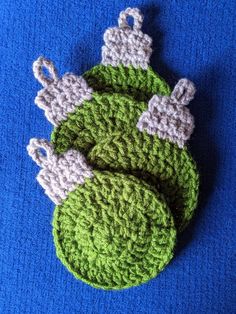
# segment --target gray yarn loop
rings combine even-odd
[[[52,144],[48,141],[44,139],[31,138],[29,145],[27,147],[28,152],[31,157],[36,163],[38,166],[42,167],[42,168],[46,166],[48,161],[52,159],[54,152],[53,154],[53,149]],[[42,152],[42,150],[45,151],[45,156]]]
[[[33,63],[33,72],[36,79],[45,87],[56,80],[58,80],[58,75],[57,70],[54,65],[52,61],[41,56]],[[43,72],[43,67],[48,71],[50,76],[48,78]]]
[[[172,100],[180,105],[187,106],[189,103],[194,97],[196,90],[194,83],[189,80],[185,78],[184,78],[180,80],[179,80],[174,89],[171,95]]]
[[[128,8],[124,11],[121,11],[119,16],[118,23],[119,27],[122,28],[130,28],[130,27],[127,21],[127,17],[129,16],[133,17],[134,20],[133,27],[134,30],[140,30],[142,26],[143,20],[143,16],[139,9],[135,8]]]

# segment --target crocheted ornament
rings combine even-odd
[[[176,232],[173,219],[163,196],[152,189],[149,185],[133,176],[118,173],[94,171],[88,166],[84,157],[78,151],[70,150],[60,156],[54,153],[53,145],[45,140],[32,139],[28,147],[29,154],[38,165],[42,168],[36,178],[47,194],[57,206],[54,213],[53,224],[53,230],[54,240],[58,256],[64,265],[78,278],[98,288],[109,289],[120,289],[138,285],[156,276],[169,262],[172,257],[176,239]],[[42,154],[41,149],[45,150],[46,154]]]
[[[118,27],[110,28],[105,32],[104,38],[105,44],[102,49],[102,63],[96,66],[82,76],[66,73],[63,77],[58,76],[56,68],[50,60],[40,57],[33,65],[34,75],[44,87],[39,91],[34,103],[44,110],[47,119],[55,126],[51,136],[52,143],[42,140],[33,139],[27,148],[30,155],[42,169],[37,178],[47,194],[57,206],[55,210],[53,222],[53,232],[57,255],[65,266],[78,278],[96,287],[107,289],[120,289],[140,284],[156,276],[171,259],[175,243],[176,229],[181,232],[191,219],[197,204],[199,179],[195,163],[187,150],[186,143],[194,129],[194,120],[187,107],[196,92],[193,83],[186,79],[181,79],[171,91],[167,83],[154,72],[149,65],[152,39],[141,31],[143,17],[139,10],[129,8],[119,14]],[[133,28],[127,22],[128,15],[134,18]],[[48,70],[49,76],[44,75],[43,68]],[[46,150],[46,157],[40,150]]]

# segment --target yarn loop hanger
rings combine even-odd
[[[41,56],[33,63],[33,72],[36,79],[45,87],[49,85],[51,83],[59,79],[57,70],[52,61]],[[49,75],[48,78],[43,71],[44,68],[48,71]]]
[[[44,139],[42,139],[32,138],[27,148],[29,154],[34,161],[35,161],[37,165],[43,168],[44,168],[53,157],[55,155],[54,153],[52,144],[48,141]]]
[[[118,21],[118,24],[120,28],[130,28],[130,26],[128,23],[127,18],[129,17],[133,17],[133,30],[141,30],[143,21],[143,16],[140,11],[141,10],[128,8],[120,13]]]
[[[188,105],[191,100],[193,99],[196,92],[196,89],[194,83],[189,80],[185,78],[182,79],[181,78],[175,86],[171,94],[171,99],[175,101],[178,104],[182,106],[184,106]]]

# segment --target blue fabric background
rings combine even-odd
[[[236,313],[235,274],[235,226],[236,190],[235,186],[236,170],[236,119],[235,86],[236,79],[235,42],[236,3],[232,0],[150,1],[64,0],[14,0],[2,0],[0,8],[0,91],[1,175],[0,188],[0,313],[53,313],[57,314],[78,313],[124,314],[129,313]],[[194,221],[181,237],[175,258],[159,277],[142,286],[118,292],[107,292],[94,289],[73,278],[56,257],[51,232],[51,220],[54,207],[35,180],[38,168],[27,155],[25,148],[31,137],[49,138],[51,126],[46,120],[42,111],[34,105],[34,98],[40,86],[33,76],[31,67],[34,60],[41,54],[53,59],[61,74],[68,71],[80,74],[100,62],[100,49],[103,43],[102,36],[106,28],[116,24],[119,12],[129,6],[138,6],[145,14],[144,31],[153,37],[155,50],[153,54],[152,65],[156,71],[164,77],[171,86],[181,77],[187,77],[195,82],[198,90],[195,100],[191,103],[190,108],[196,119],[196,130],[190,142],[190,148],[198,164],[201,175],[201,192],[198,211]]]

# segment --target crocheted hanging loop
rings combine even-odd
[[[129,24],[128,23],[127,18],[130,17],[128,16],[133,17],[134,21],[133,26],[133,30],[141,30],[143,21],[143,15],[139,9],[137,8],[128,8],[124,11],[121,11],[118,20],[118,24],[120,28],[131,28]]]
[[[141,12],[136,8],[127,8],[126,10],[121,12],[119,17],[118,22],[119,27],[108,28],[104,34],[104,40],[105,44],[102,48],[102,65],[111,65],[115,67],[122,65],[127,66],[125,67],[131,66],[134,68],[141,68],[147,70],[149,64],[150,58],[152,51],[151,44],[152,46],[152,39],[146,34],[144,34],[141,30],[143,19]],[[130,27],[127,21],[128,15],[134,18],[133,28]]]
[[[194,84],[187,79],[180,79],[170,96],[154,95],[148,103],[148,110],[143,112],[138,121],[137,127],[141,132],[145,131],[151,135],[156,135],[162,139],[166,139],[177,144],[181,148],[183,148],[186,142],[190,137],[194,128],[194,118],[190,113],[189,109],[185,107],[193,98],[196,90]]]
[[[181,78],[175,86],[171,94],[171,99],[173,103],[177,103],[179,105],[185,106],[189,104],[189,102],[193,99],[196,92],[196,89],[194,83],[189,80],[185,78],[182,79]]]
[[[33,64],[33,72],[36,79],[45,87],[51,83],[57,80],[58,80],[58,74],[57,70],[51,60],[45,58],[42,56],[40,56]],[[43,67],[44,68],[48,71],[49,75],[49,77],[46,76],[43,71]]]
[[[44,188],[45,192],[49,197],[55,204],[61,204],[63,200],[67,197],[68,193],[72,191],[79,185],[84,183],[86,178],[92,178],[93,176],[92,169],[88,165],[84,156],[79,152],[75,150],[69,150],[65,153],[57,156],[54,152],[53,146],[47,140],[32,138],[27,148],[29,154],[36,163],[42,168],[38,174],[37,179],[41,186]],[[45,155],[41,154],[43,149],[46,153]]]
[[[43,57],[39,57],[33,64],[33,71],[36,79],[42,84],[44,88],[38,92],[37,96],[35,100],[36,105],[45,111],[45,115],[50,122],[55,126],[59,125],[61,121],[66,120],[69,113],[73,112],[77,106],[81,106],[85,100],[89,100],[92,98],[92,94],[93,90],[88,85],[84,78],[75,75],[71,73],[67,73],[61,78],[58,77],[57,70],[54,65],[51,61]],[[50,77],[46,77],[43,72],[43,67],[49,71]]]
[[[29,146],[28,144],[27,149],[29,156],[35,161],[37,165],[43,168],[47,166],[49,159],[50,161],[54,158],[55,158],[53,150],[53,146],[51,143],[44,139],[40,139],[32,138],[30,141]],[[42,152],[44,151],[45,153]]]

